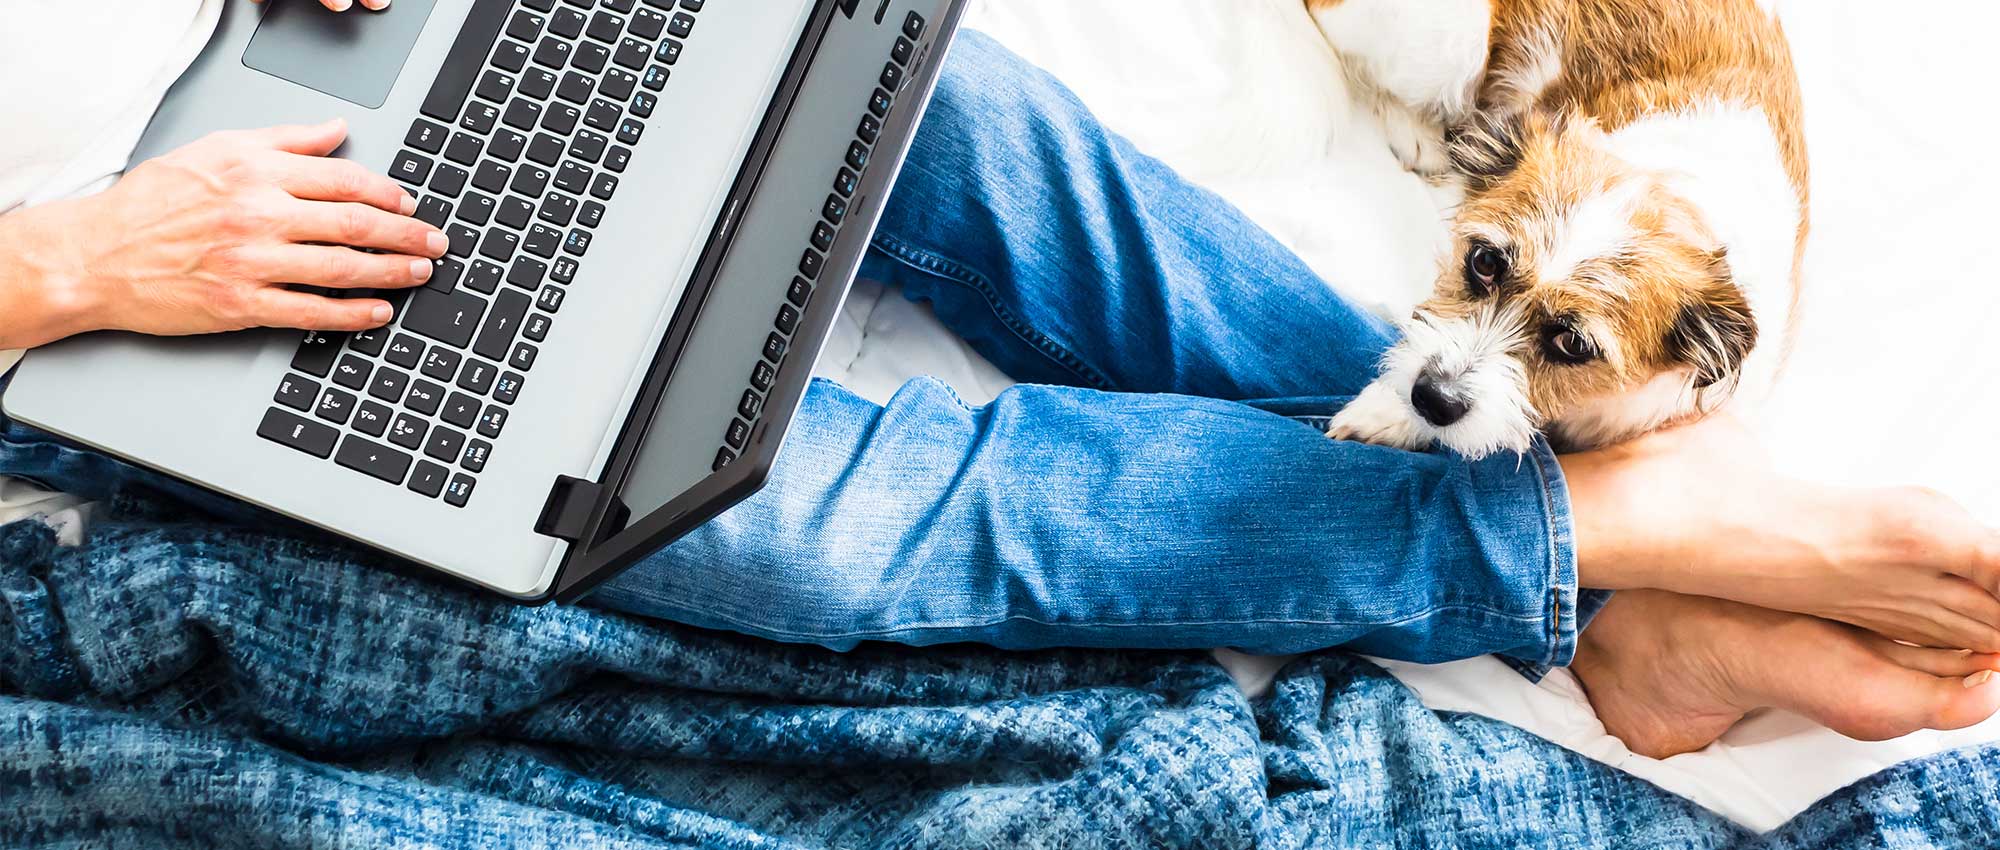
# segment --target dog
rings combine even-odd
[[[1433,296],[1419,305],[1373,381],[1331,421],[1328,436],[1415,450],[1441,445],[1469,458],[1528,449],[1537,432],[1565,451],[1605,446],[1704,415],[1776,380],[1799,305],[1799,270],[1808,231],[1808,169],[1798,83],[1781,25],[1760,0],[1307,0],[1307,7],[1357,87],[1374,97],[1394,152],[1410,171],[1464,188]]]

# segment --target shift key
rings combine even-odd
[[[404,329],[462,349],[472,340],[486,303],[478,296],[461,289],[446,293],[425,287],[417,290],[405,310],[401,325]]]
[[[532,303],[532,299],[525,293],[510,288],[502,291],[495,297],[493,309],[487,317],[473,350],[477,354],[492,360],[504,360],[507,356],[514,338]]]
[[[412,455],[349,433],[341,443],[335,459],[339,465],[360,471],[390,483],[400,483],[412,462]]]

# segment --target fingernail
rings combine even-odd
[[[1975,688],[1986,683],[1994,677],[1994,671],[1981,671],[1966,677],[1963,681],[1964,687],[1968,689]]]
[[[410,271],[412,278],[419,282],[427,281],[433,273],[433,261],[421,260],[411,260],[410,265]]]
[[[402,214],[406,216],[412,215],[416,211],[417,205],[417,200],[412,196],[405,192],[400,201],[400,209]]]
[[[442,256],[449,248],[449,239],[442,231],[432,231],[427,238],[427,246],[430,253],[436,256]]]
[[[352,4],[352,0],[334,0],[331,7],[335,12],[343,12],[348,10]]]
[[[362,4],[369,9],[378,11],[385,8],[389,5],[388,0],[362,0]]]
[[[371,313],[371,319],[376,322],[385,324],[393,318],[394,312],[392,307],[386,304],[375,306]]]

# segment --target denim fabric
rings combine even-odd
[[[871,647],[845,653],[691,629],[577,607],[521,608],[436,583],[330,541],[135,513],[130,499],[106,512],[88,548],[58,549],[46,527],[24,522],[0,531],[0,847],[848,848],[1507,848],[1992,847],[2000,750],[1963,751],[1905,765],[1838,793],[1779,831],[1756,837],[1667,792],[1493,720],[1431,711],[1375,666],[1337,651],[1304,657],[1281,672],[1269,697],[1249,702],[1204,654]]]
[[[1447,453],[1412,453],[1325,439],[1325,420],[1372,378],[1391,329],[1343,298],[1240,212],[1104,129],[1058,81],[975,32],[956,44],[862,271],[932,305],[945,323],[1022,384],[975,408],[935,381],[915,380],[881,406],[825,381],[812,386],[767,489],[599,590],[600,604],[679,622],[842,648],[870,639],[925,644],[971,641],[1001,646],[1233,647],[1284,654],[1341,645],[1388,657],[1428,662],[1498,652],[1532,664],[1564,664],[1573,652],[1577,604],[1566,491],[1549,447],[1473,463]]]

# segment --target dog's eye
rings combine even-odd
[[[1475,296],[1483,296],[1491,293],[1508,274],[1508,261],[1506,255],[1495,247],[1481,244],[1471,248],[1466,261],[1466,277],[1468,285]]]
[[[1574,329],[1563,325],[1556,325],[1551,327],[1544,333],[1543,346],[1545,355],[1552,361],[1569,365],[1577,365],[1591,361],[1598,356],[1598,351],[1590,339]]]

